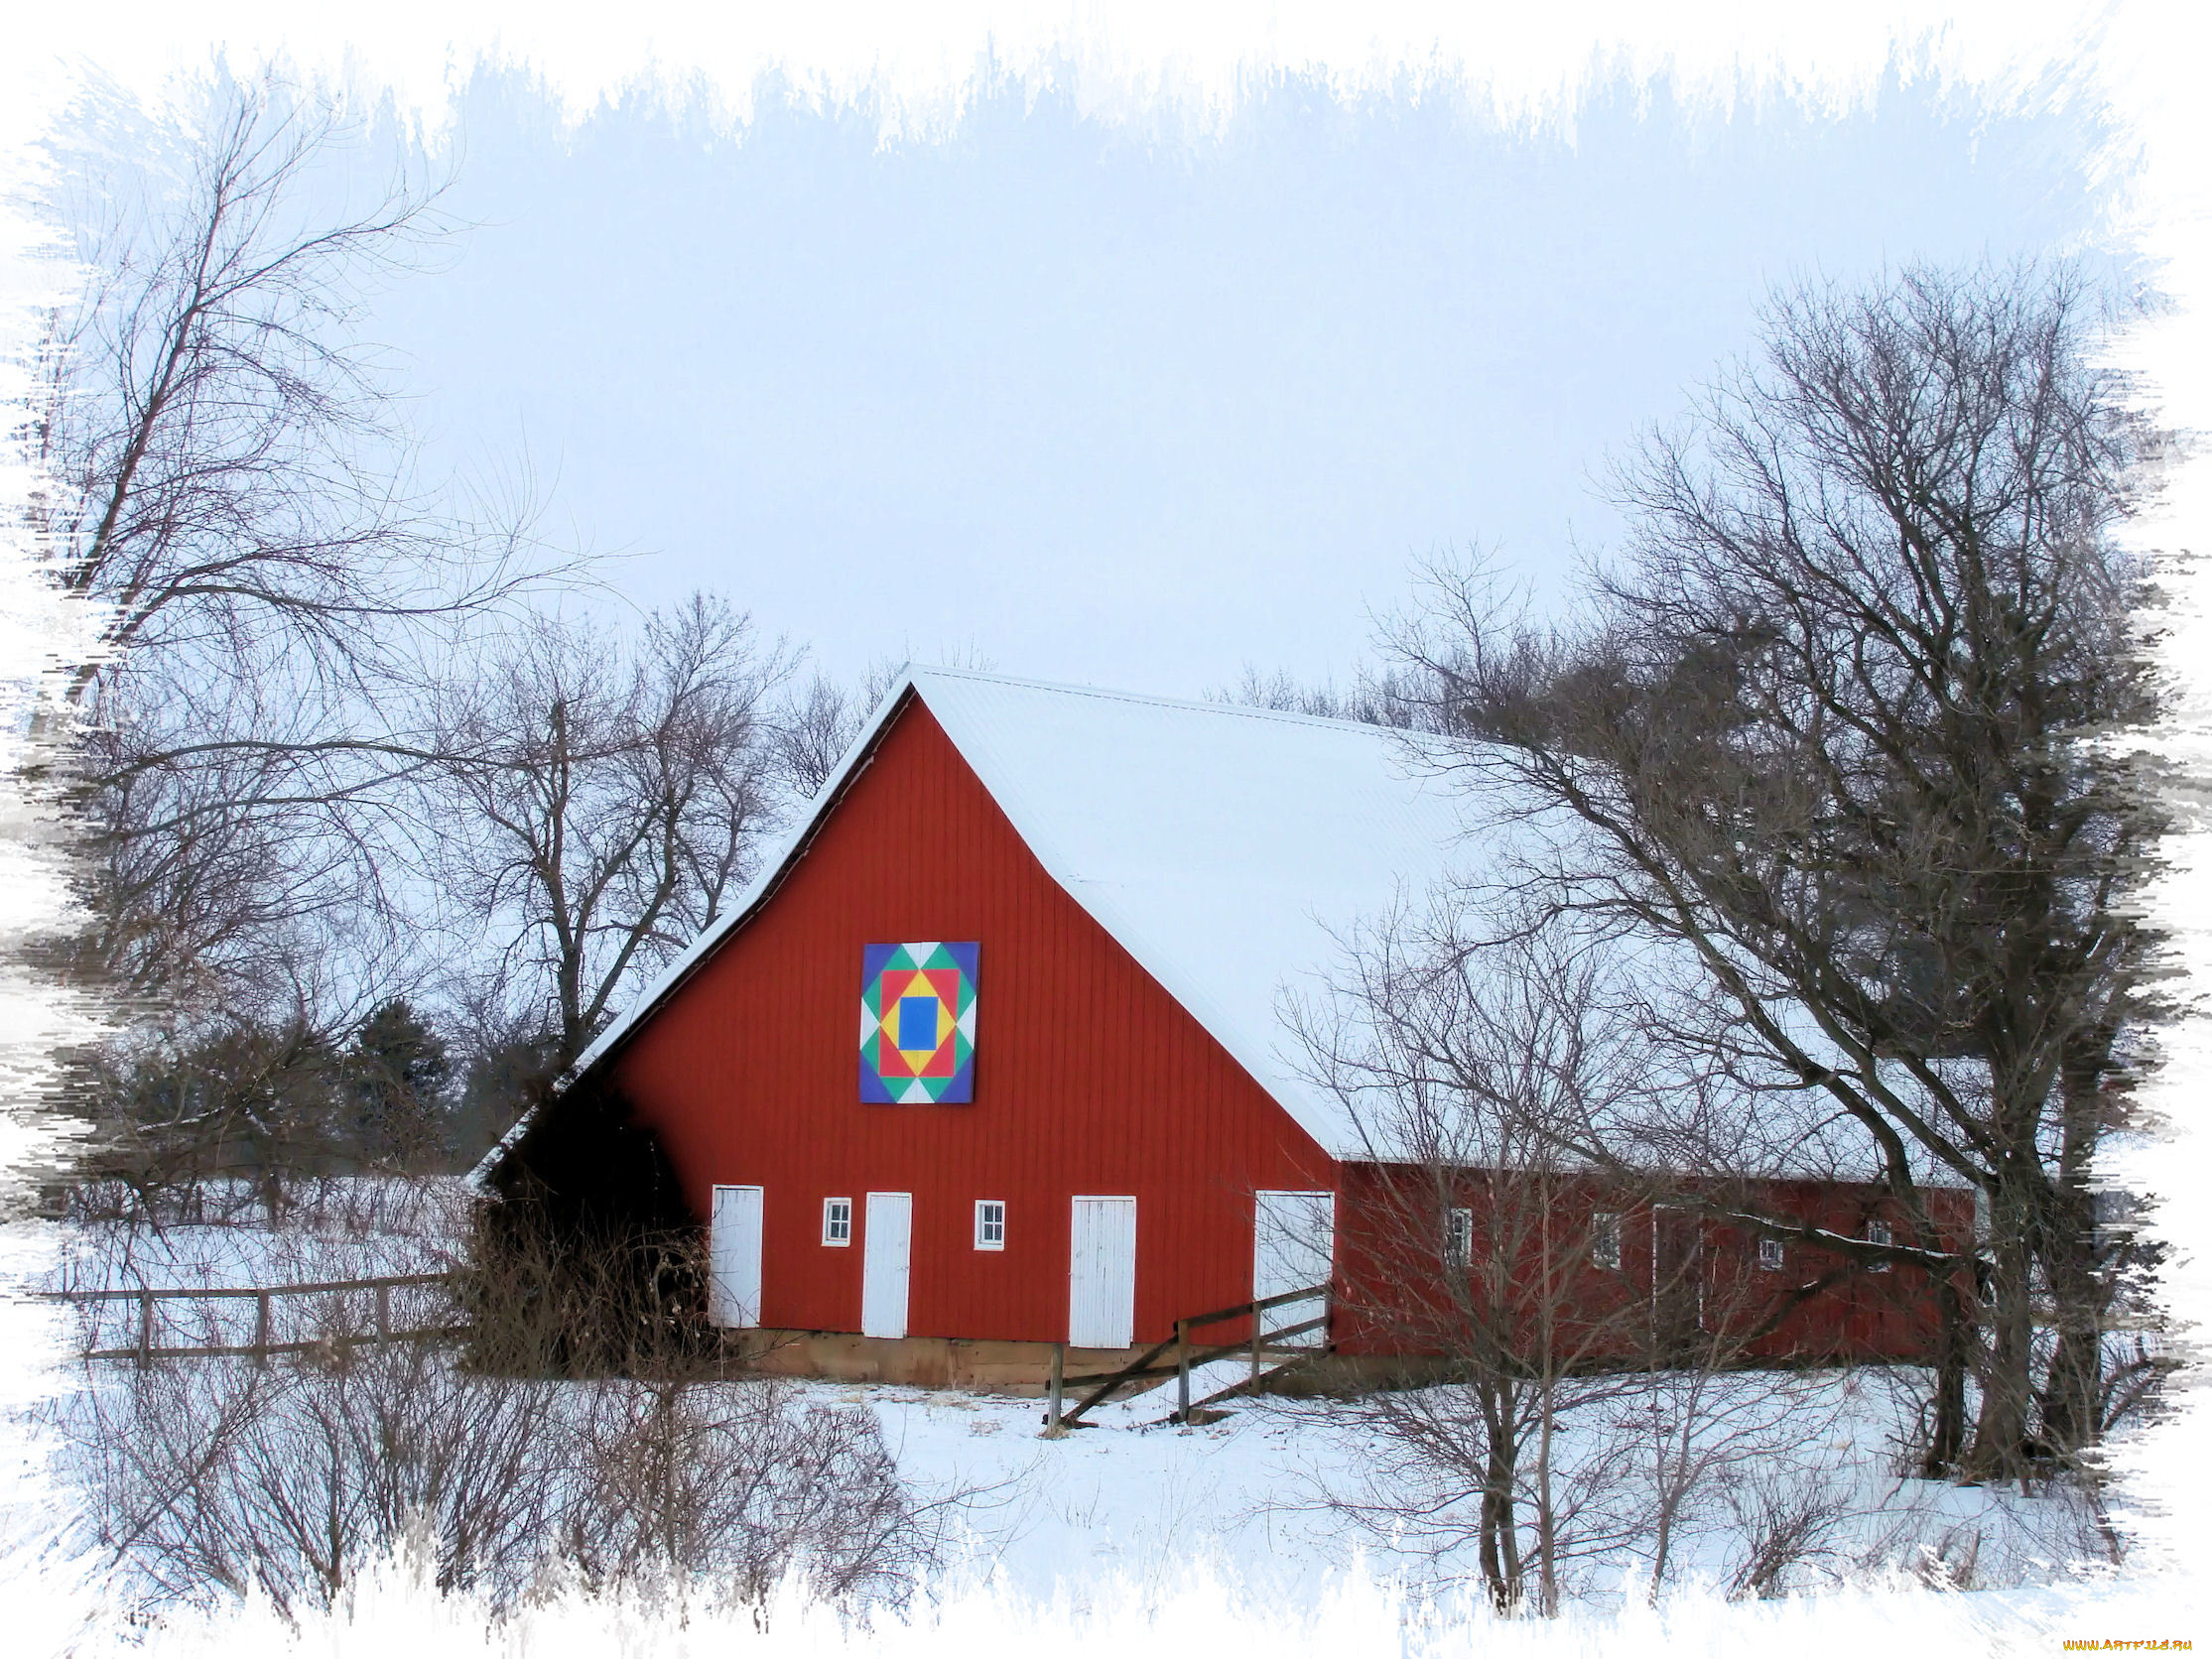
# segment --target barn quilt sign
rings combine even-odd
[[[867,944],[863,949],[859,1072],[860,1099],[866,1103],[965,1103],[973,1100],[977,943]]]

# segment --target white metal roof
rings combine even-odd
[[[1341,1099],[1302,1078],[1295,1040],[1280,1018],[1285,991],[1313,987],[1342,966],[1347,935],[1402,906],[1418,909],[1443,884],[1504,875],[1514,846],[1528,847],[1503,812],[1471,834],[1471,799],[1433,764],[1448,758],[1420,737],[1367,725],[1222,703],[1179,701],[955,670],[911,668],[892,686],[817,797],[732,909],[675,958],[577,1062],[572,1078],[594,1066],[773,894],[910,691],[930,711],[1045,868],[1332,1156],[1353,1159],[1373,1155]],[[1805,1143],[1758,1158],[1765,1173],[1826,1174],[1833,1162],[1823,1135],[1777,1122],[1768,1127]],[[479,1163],[471,1178],[480,1183],[529,1124],[528,1116]],[[1653,980],[1676,953],[1658,950],[1651,962]]]
[[[1047,870],[1331,1155],[1356,1156],[1361,1144],[1340,1103],[1300,1078],[1278,1017],[1279,992],[1334,965],[1344,932],[1469,861],[1458,812],[1448,786],[1423,774],[1417,739],[1369,725],[1221,703],[1185,702],[946,669],[910,668],[891,689],[799,825],[738,903],[667,967],[578,1061],[579,1075],[609,1052],[766,898],[911,687]]]

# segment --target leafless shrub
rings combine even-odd
[[[1903,1575],[1947,1590],[2005,1589],[2078,1571],[2086,1563],[2118,1564],[2123,1556],[2093,1480],[2066,1471],[2024,1492],[2009,1484],[1961,1488],[1922,1480],[1902,1480],[1867,1503],[1831,1545],[1838,1575],[1875,1583]],[[1961,1513],[1962,1497],[1972,1502],[1971,1512]]]
[[[1853,1495],[1828,1469],[1770,1458],[1738,1471],[1726,1487],[1726,1498],[1744,1553],[1726,1582],[1731,1598],[1765,1598],[1784,1595],[1800,1586],[1808,1569],[1834,1561],[1837,1539],[1853,1513]]]
[[[1650,1373],[1613,1402],[1598,1431],[1619,1444],[1632,1549],[1648,1562],[1648,1590],[1654,1596],[1671,1578],[1689,1543],[1742,1522],[1737,1506],[1746,1490],[1757,1493],[1770,1482],[1783,1512],[1766,1518],[1778,1523],[1793,1501],[1782,1496],[1807,1477],[1803,1449],[1826,1441],[1838,1413],[1819,1404],[1820,1380],[1787,1371],[1734,1369],[1731,1347],[1724,1339],[1678,1358],[1676,1366]]]
[[[260,1368],[244,1361],[175,1362],[96,1374],[59,1419],[91,1501],[87,1525],[110,1561],[157,1600],[259,1592],[289,1612],[329,1602],[359,1568],[410,1529],[434,1539],[440,1586],[509,1592],[538,1558],[558,1493],[545,1477],[556,1392],[544,1383],[462,1377],[430,1343],[406,1342],[359,1348],[333,1342],[325,1356]]]
[[[755,1603],[792,1576],[832,1599],[896,1595],[930,1552],[873,1415],[863,1407],[810,1405],[787,1380],[762,1381],[613,1383],[589,1392],[575,1429],[582,1485],[567,1511],[562,1536],[564,1554],[594,1585],[649,1586],[677,1579],[707,1582],[720,1595]]]
[[[88,1500],[83,1526],[122,1577],[155,1601],[259,1593],[290,1613],[329,1603],[362,1566],[403,1540],[429,1551],[442,1589],[472,1591],[502,1608],[551,1571],[598,1585],[755,1601],[790,1577],[838,1600],[896,1597],[937,1550],[930,1520],[963,1496],[912,1500],[869,1411],[824,1407],[797,1384],[738,1376],[701,1310],[698,1236],[603,1229],[549,1262],[544,1234],[523,1227],[513,1249],[472,1252],[439,1285],[274,1298],[272,1329],[257,1333],[254,1297],[161,1300],[154,1347],[312,1341],[308,1350],[267,1358],[88,1362],[84,1386],[50,1410]],[[447,1259],[486,1208],[449,1183],[428,1186],[406,1212],[426,1220]],[[381,1243],[340,1230],[322,1238],[294,1226],[274,1235],[279,1257],[339,1279],[349,1255]],[[137,1340],[138,1300],[81,1304],[83,1346],[131,1347]],[[391,1332],[477,1323],[471,1342],[384,1339],[384,1314]],[[383,1201],[346,1202],[334,1188],[323,1219],[347,1223],[384,1215]],[[141,1238],[126,1262],[175,1270],[181,1264]],[[185,1231],[253,1237],[251,1229],[198,1227]]]
[[[811,1404],[794,1384],[758,1380],[573,1383],[469,1373],[453,1365],[451,1350],[426,1341],[360,1345],[337,1337],[313,1353],[262,1368],[245,1361],[190,1361],[105,1369],[54,1415],[89,1500],[84,1526],[112,1567],[154,1602],[261,1593],[289,1614],[328,1604],[365,1565],[405,1539],[429,1546],[441,1589],[472,1591],[502,1609],[550,1572],[571,1571],[597,1588],[693,1587],[716,1598],[755,1603],[789,1576],[838,1600],[893,1598],[934,1556],[934,1544],[869,1412]]]
[[[472,1369],[520,1375],[616,1376],[687,1379],[719,1375],[726,1369],[719,1334],[705,1322],[706,1248],[700,1229],[675,1216],[616,1215],[593,1210],[572,1214],[528,1199],[476,1206],[455,1285],[472,1329],[467,1361]]]

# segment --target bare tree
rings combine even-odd
[[[1340,691],[1332,681],[1304,682],[1285,669],[1264,676],[1254,664],[1246,663],[1235,687],[1208,691],[1208,701],[1391,727],[1415,727],[1434,713],[1434,699],[1424,695],[1420,680],[1396,666],[1362,670],[1349,690]]]
[[[902,665],[880,659],[870,665],[856,688],[846,688],[818,669],[804,687],[783,702],[775,718],[775,755],[778,772],[786,788],[802,803],[812,799],[826,784],[866,719],[900,674]]]
[[[2126,904],[2160,826],[2152,794],[2100,740],[2147,720],[2153,703],[2130,620],[2144,577],[2113,545],[2155,446],[2114,375],[2093,366],[2096,319],[2083,288],[2063,273],[1912,270],[1858,295],[1816,285],[1779,294],[1766,311],[1762,360],[1724,379],[1681,433],[1654,433],[1619,475],[1631,558],[1600,580],[1589,627],[1573,634],[1512,628],[1478,572],[1439,573],[1427,613],[1396,631],[1403,661],[1429,675],[1443,719],[1466,736],[1456,764],[1573,822],[1535,873],[1562,901],[1692,953],[1731,1011],[1719,1055],[1781,1111],[1792,1094],[1857,1129],[1909,1224],[1896,1256],[1928,1267],[1946,1299],[1969,1295],[1923,1199],[1937,1171],[1984,1194],[1982,1406],[1967,1463],[1985,1472],[2014,1470],[2038,1443],[2067,1453],[2092,1441],[2101,1326],[2125,1243],[2095,1225],[2088,1182],[2099,1141],[2123,1115],[2150,934]],[[1952,1356],[1931,1464],[1962,1455],[1963,1366]],[[2059,1350],[2036,1387],[2031,1330],[2037,1289],[2057,1308]]]
[[[789,651],[756,645],[749,619],[719,598],[696,595],[672,613],[651,616],[636,642],[625,644],[582,623],[540,618],[447,683],[441,692],[437,741],[442,805],[432,835],[434,871],[466,928],[491,944],[485,974],[533,1003],[564,1067],[576,1058],[612,1013],[618,997],[714,922],[746,876],[757,838],[771,822],[769,698],[791,671]]]
[[[1525,933],[1485,958],[1453,938],[1449,903],[1439,930],[1402,912],[1362,932],[1350,950],[1348,974],[1326,998],[1301,1003],[1294,1020],[1314,1077],[1346,1105],[1362,1135],[1367,1168],[1345,1267],[1347,1315],[1403,1353],[1438,1357],[1436,1386],[1369,1395],[1361,1408],[1392,1449],[1379,1494],[1346,1506],[1395,1532],[1409,1527],[1441,1549],[1472,1541],[1486,1588],[1500,1610],[1558,1611],[1568,1567],[1632,1539],[1639,1520],[1623,1501],[1626,1436],[1571,1465],[1558,1456],[1562,1427],[1643,1393],[1637,1370],[1681,1346],[1663,1312],[1696,1292],[1694,1256],[1649,1260],[1639,1283],[1626,1223],[1668,1191],[1663,1174],[1603,1171],[1569,1162],[1561,1150],[1594,1122],[1638,1120],[1637,1103],[1654,1085],[1647,1044],[1605,998],[1596,958],[1564,948],[1559,933]]]
[[[1663,957],[1582,925],[1523,892],[1472,907],[1467,889],[1436,894],[1423,914],[1404,907],[1349,940],[1345,969],[1326,994],[1294,1004],[1311,1074],[1343,1102],[1364,1135],[1363,1182],[1344,1271],[1347,1314],[1393,1352],[1437,1357],[1408,1375],[1435,1385],[1376,1395],[1361,1407],[1387,1449],[1368,1494],[1345,1505],[1392,1536],[1474,1547],[1484,1581],[1499,1606],[1556,1611],[1566,1577],[1595,1558],[1642,1558],[1655,1596],[1694,1538],[1730,1528],[1731,1498],[1838,1414],[1830,1378],[1759,1365],[1798,1355],[1791,1316],[1847,1277],[1924,1305],[1927,1280],[1899,1272],[1864,1280],[1853,1240],[1817,1212],[1768,1217],[1744,1163],[1768,1149],[1738,1134],[1748,1104],[1681,1035]],[[1810,1512],[1794,1533],[1760,1509],[1765,1584],[1813,1548]],[[1757,1271],[1760,1239],[1798,1239],[1797,1274]]]
[[[286,932],[306,914],[346,912],[349,928],[376,914],[381,858],[369,809],[422,765],[402,696],[425,632],[497,608],[526,579],[520,532],[486,535],[407,488],[410,448],[384,368],[358,335],[362,304],[379,285],[424,264],[446,231],[435,190],[398,175],[362,202],[347,195],[367,132],[336,100],[268,78],[248,84],[220,75],[192,87],[174,117],[151,121],[113,91],[96,91],[52,152],[59,189],[49,204],[87,283],[53,319],[29,440],[43,482],[30,522],[57,585],[100,617],[98,638],[40,716],[42,729],[71,732],[95,926],[80,955],[132,995],[186,1005],[282,995]]]

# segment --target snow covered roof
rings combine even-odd
[[[809,808],[732,909],[676,957],[577,1061],[572,1080],[597,1066],[773,894],[910,694],[923,702],[1044,867],[1331,1155],[1352,1160],[1374,1155],[1341,1099],[1301,1077],[1296,1040],[1280,1019],[1284,991],[1318,986],[1341,967],[1349,933],[1403,906],[1418,909],[1439,886],[1495,878],[1543,831],[1511,812],[1496,812],[1472,834],[1471,802],[1427,738],[1374,726],[1223,703],[1181,701],[946,669],[909,668],[889,690]],[[1830,1176],[1839,1156],[1812,1121],[1828,1114],[1819,1098],[1794,1115],[1769,1098],[1761,1117],[1776,1144],[1754,1161],[1768,1175]],[[531,1124],[528,1114],[479,1163],[469,1179],[480,1187]],[[1648,946],[1654,984],[1676,952]],[[1931,1167],[1922,1180],[1947,1184]]]
[[[799,826],[735,906],[678,957],[577,1062],[580,1076],[605,1056],[764,901],[910,691],[924,703],[1049,873],[1332,1155],[1356,1156],[1360,1141],[1341,1104],[1300,1078],[1278,1016],[1278,992],[1336,964],[1345,930],[1424,891],[1466,853],[1451,789],[1420,765],[1419,739],[1369,725],[1214,702],[1185,702],[946,669],[912,668],[891,688]]]

